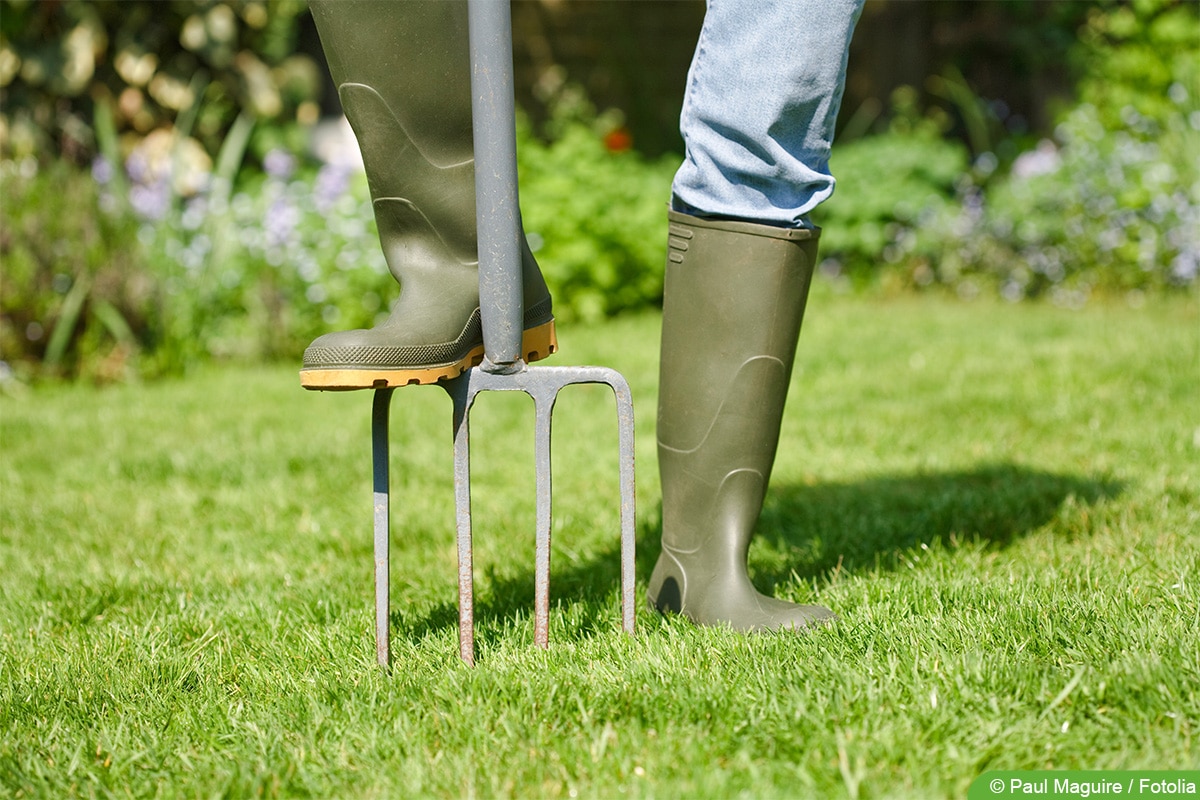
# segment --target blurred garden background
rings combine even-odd
[[[371,326],[395,295],[376,241],[366,186],[324,70],[318,39],[303,0],[174,0],[154,2],[4,0],[0,7],[0,386],[60,376],[105,382],[180,373],[210,360],[297,359],[307,341],[327,329]],[[870,0],[858,27],[833,161],[838,190],[816,219],[824,227],[821,280],[841,292],[931,292],[1077,307],[1105,298],[1138,305],[1154,295],[1197,291],[1200,263],[1200,4],[1173,0],[1026,2],[943,2]],[[660,303],[667,187],[682,150],[676,124],[686,70],[704,12],[703,2],[532,0],[514,3],[522,196],[526,224],[563,319],[592,322]]]

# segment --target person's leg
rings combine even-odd
[[[849,43],[863,0],[710,0],[688,79],[681,120],[686,156],[673,182],[672,208],[693,215],[737,219],[787,227],[807,227],[806,214],[833,192],[834,180],[827,165],[844,84]]]
[[[466,4],[463,0],[387,2],[376,0],[312,0],[310,6],[341,102],[362,151],[384,254],[401,291],[388,319],[373,329],[325,334],[306,349],[300,382],[310,389],[349,389],[427,383],[453,377],[480,360],[483,350],[479,310],[469,51]],[[549,355],[556,347],[550,296],[534,259],[526,246],[523,255],[526,312],[523,357],[530,361]]]
[[[746,571],[747,550],[760,513],[775,454],[800,326],[815,262],[818,231],[808,226],[807,213],[833,191],[827,161],[845,74],[845,55],[860,3],[807,1],[770,3],[711,0],[693,63],[681,123],[688,154],[674,184],[665,282],[657,437],[663,495],[662,552],[650,580],[648,596],[655,609],[681,613],[698,624],[727,625],[739,630],[800,629],[833,618],[824,607],[798,605],[762,595],[752,586]]]

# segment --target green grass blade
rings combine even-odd
[[[52,370],[62,362],[91,288],[91,278],[85,275],[79,275],[74,281],[64,298],[53,330],[49,339],[43,362],[46,367]]]
[[[226,187],[226,193],[232,187],[245,155],[255,123],[253,115],[243,111],[235,120],[225,138],[219,151],[214,173],[219,185]]]

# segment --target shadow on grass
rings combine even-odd
[[[845,484],[784,485],[771,487],[757,533],[769,546],[797,554],[800,558],[780,569],[755,574],[755,583],[766,589],[795,575],[803,579],[817,578],[839,567],[851,572],[869,568],[894,569],[901,563],[900,555],[922,544],[980,542],[996,548],[1004,548],[1055,519],[1071,505],[1091,506],[1104,499],[1116,497],[1124,488],[1120,482],[1105,478],[1051,473],[1008,464],[996,464],[965,471],[877,477]]]
[[[752,578],[760,590],[770,593],[777,584],[794,580],[819,578],[834,570],[895,569],[905,552],[922,544],[980,542],[1002,549],[1058,517],[1071,504],[1092,505],[1121,494],[1121,483],[1103,478],[1056,474],[1000,463],[967,471],[877,477],[849,483],[772,484],[756,534],[765,546],[784,556],[772,558],[775,568],[752,568]],[[552,564],[551,601],[583,603],[586,609],[576,635],[585,637],[620,625],[609,609],[610,598],[619,591],[620,571],[619,545],[615,531],[611,546],[571,566]],[[534,574],[532,564],[513,575],[488,574],[486,593],[477,592],[475,607],[478,645],[483,653],[519,615],[533,623]],[[434,607],[423,619],[403,621],[393,614],[393,625],[398,636],[420,637],[458,625],[457,607],[451,602]],[[641,524],[637,533],[637,577],[644,586],[659,554],[660,524]],[[635,599],[639,614],[644,613],[645,599],[640,592]]]

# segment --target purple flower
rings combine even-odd
[[[328,212],[346,191],[349,185],[351,169],[345,165],[329,163],[322,166],[317,175],[314,187],[314,202],[318,212],[324,214]]]
[[[128,176],[134,183],[146,183],[152,178],[150,165],[144,154],[139,150],[135,150],[126,160],[125,168]]]
[[[1200,274],[1200,252],[1189,250],[1183,250],[1172,260],[1170,276],[1173,281],[1178,284],[1191,284]]]
[[[1055,145],[1051,141],[1043,139],[1038,144],[1035,150],[1023,152],[1012,164],[1012,174],[1019,179],[1024,179],[1056,172],[1061,164],[1061,157]]]
[[[110,162],[104,156],[98,156],[93,160],[91,172],[93,178],[99,185],[107,185],[112,179],[114,175],[113,168]]]
[[[164,179],[150,184],[136,184],[130,188],[129,199],[130,203],[136,213],[145,220],[161,220],[166,216],[171,204],[171,192],[168,184]]]
[[[288,244],[296,230],[300,221],[300,214],[298,209],[286,198],[281,197],[275,201],[267,211],[264,227],[268,246],[273,248],[282,247]]]
[[[278,180],[286,180],[293,174],[296,164],[296,160],[291,154],[281,149],[276,148],[271,150],[264,156],[263,167],[267,175]]]

